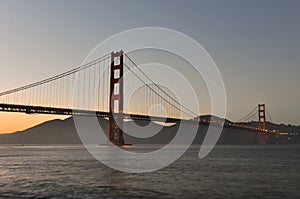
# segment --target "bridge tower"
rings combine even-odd
[[[265,104],[258,104],[258,120],[259,118],[258,124],[258,128],[264,130],[266,129],[266,117]]]
[[[112,52],[111,55],[110,78],[110,85],[109,108],[109,116],[108,135],[109,143],[112,143],[118,146],[124,145],[125,143],[122,130],[123,124],[123,69],[123,52],[122,50],[119,52],[115,52],[117,53]]]
[[[265,133],[266,127],[266,117],[265,104],[258,104],[258,129],[259,129],[262,131],[258,133],[258,138],[259,144],[267,144],[268,136],[266,132]]]

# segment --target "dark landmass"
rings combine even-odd
[[[77,133],[72,116],[70,118],[63,120],[54,120],[43,123],[23,131],[7,134],[0,134],[0,144],[76,144],[81,144],[81,141]],[[242,145],[255,144],[259,144],[258,132],[250,129],[240,128],[225,125],[217,144],[238,144]],[[124,135],[126,143],[139,144],[167,144],[173,139],[176,134],[180,124],[175,124],[171,126],[165,126],[163,127],[159,124],[151,122],[151,125],[156,129],[161,129],[158,133],[148,138],[137,138],[126,134]],[[283,135],[273,134],[269,134],[269,136],[267,144],[300,144],[300,126],[268,123],[268,128],[274,130],[287,133]],[[193,143],[196,144],[201,144],[206,134],[208,127],[207,123],[200,122],[196,137]],[[130,129],[133,129],[135,125],[144,126],[149,124],[149,121],[129,121],[124,123],[124,127],[130,132]],[[182,127],[184,128],[184,132],[189,133],[189,129],[194,128],[196,124],[186,123],[182,123]],[[98,122],[105,132],[107,132],[107,128],[108,120],[101,118]],[[214,122],[220,120],[218,117],[206,115],[208,116],[201,116],[199,121],[208,121],[213,117]],[[250,122],[248,123],[239,123],[250,126],[257,126],[257,122]],[[147,131],[142,131],[143,134],[147,135]],[[235,124],[227,120],[226,123]],[[212,130],[217,127],[212,126]],[[96,144],[95,142],[90,144]]]

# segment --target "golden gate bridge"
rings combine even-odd
[[[220,122],[216,120],[201,120],[199,112],[198,114],[183,105],[162,87],[154,82],[129,56],[122,51],[110,53],[90,62],[55,76],[27,85],[0,93],[0,111],[11,112],[21,112],[29,114],[51,114],[64,115],[87,116],[94,116],[108,118],[109,122],[108,135],[108,140],[113,143],[119,146],[125,144],[122,128],[124,119],[141,120],[148,120],[167,123],[190,122],[197,124],[200,122],[206,124],[222,125],[229,127],[245,128],[257,132],[259,137],[259,143],[265,144],[269,133],[280,133],[273,130],[268,130],[266,126],[266,110],[264,104],[259,104],[258,109],[253,110],[237,123],[229,122]],[[129,100],[123,96],[128,97],[130,92],[137,85],[144,87],[137,100],[131,103],[124,103],[124,100]],[[249,119],[258,113],[258,127],[244,125],[242,121],[250,120]],[[165,113],[158,109],[154,109],[152,116],[145,112],[155,104],[160,104],[166,109]],[[268,110],[267,115],[270,117]],[[127,89],[124,89],[125,84]]]

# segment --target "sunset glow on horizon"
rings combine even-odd
[[[68,118],[69,116],[48,115],[32,114],[30,115],[22,113],[11,113],[1,112],[0,115],[0,122],[1,120],[0,127],[0,134],[7,133],[15,133],[13,132],[21,131],[34,126],[50,120],[59,119],[63,119],[61,120]]]

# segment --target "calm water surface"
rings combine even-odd
[[[132,174],[115,171],[98,162],[82,146],[0,146],[0,198],[129,198],[300,198],[300,145],[282,146],[217,146],[205,159],[198,159],[199,146],[194,146],[179,159],[168,167],[155,172],[143,174]],[[160,146],[134,146],[129,150],[144,151],[156,149]]]

